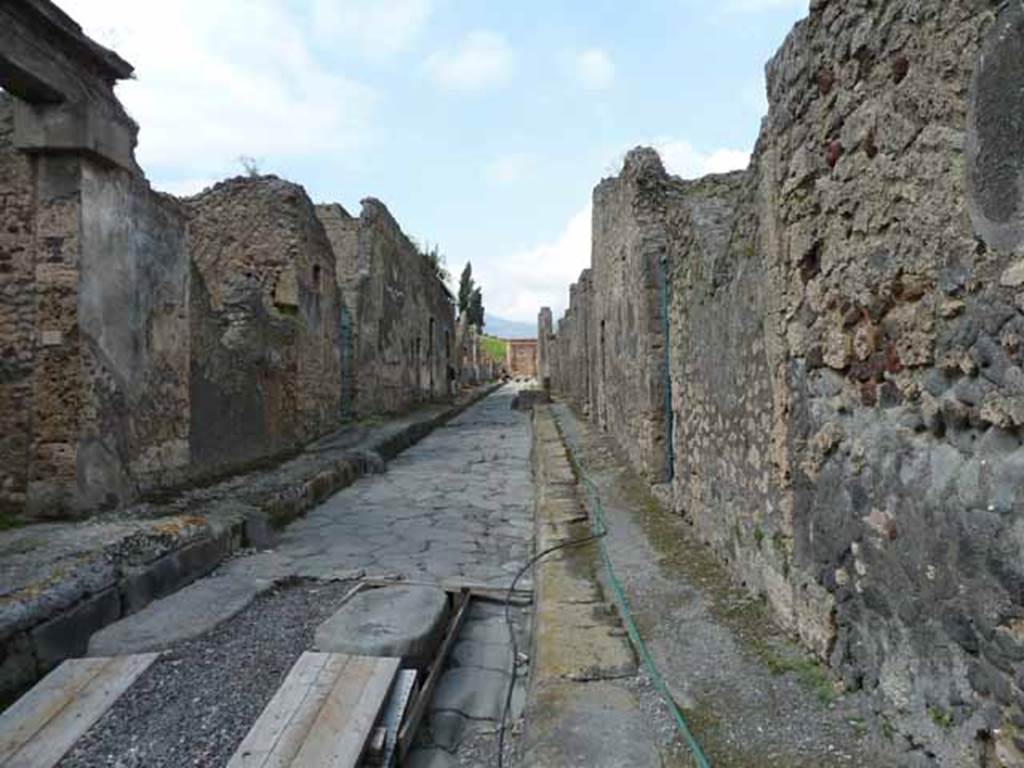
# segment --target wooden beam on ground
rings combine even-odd
[[[453,617],[448,626],[445,636],[434,660],[426,680],[418,692],[407,717],[400,728],[398,742],[398,758],[399,764],[404,760],[410,748],[417,729],[429,703],[432,698],[434,689],[443,671],[447,657],[457,637],[467,615],[471,599],[469,591],[463,590],[458,599]]]
[[[388,695],[400,664],[400,659],[363,657],[340,654],[306,652],[302,655],[229,762],[228,768],[352,768],[358,765],[369,737]]]
[[[455,579],[438,582],[381,578],[370,578],[360,582],[368,587],[409,586],[417,586],[436,587],[456,596],[467,590],[471,597],[487,601],[504,603],[508,594],[508,589],[466,580]],[[532,590],[517,589],[512,592],[510,604],[517,606],[523,606],[531,604],[533,600]]]
[[[4,712],[0,717],[0,768],[53,768],[76,742],[159,656],[156,652],[122,657],[100,657],[66,660]]]

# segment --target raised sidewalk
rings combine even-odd
[[[451,404],[425,406],[410,414],[376,424],[350,426],[308,445],[301,453],[279,464],[234,476],[213,484],[184,491],[167,500],[139,504],[125,510],[79,522],[42,523],[0,532],[0,705],[66,658],[85,654],[91,634],[206,575],[237,550],[247,547],[261,549],[273,542],[274,531],[365,474],[383,471],[383,464],[490,393],[496,386],[486,386],[462,394]]]

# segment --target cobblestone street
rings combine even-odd
[[[462,583],[506,589],[533,550],[533,487],[530,464],[530,417],[510,408],[517,389],[513,384],[484,399],[389,463],[385,472],[368,476],[324,502],[284,531],[276,547],[233,559],[208,577],[107,628],[94,638],[93,650],[117,655],[158,649],[164,653],[64,760],[61,766],[223,766],[298,655],[312,648],[314,629],[342,604],[345,588],[362,579],[384,579],[423,584]],[[512,655],[503,606],[498,602],[474,601],[437,688],[408,764],[418,766],[479,765],[493,762],[497,727],[508,689]],[[517,607],[512,611],[522,647],[528,647],[529,608]],[[521,713],[525,682],[521,676],[513,702],[513,719]],[[213,679],[225,686],[212,692],[204,686]],[[195,738],[183,743],[179,734],[187,729]],[[528,576],[516,586],[530,589]]]
[[[285,566],[300,576],[319,578],[347,570],[364,570],[367,577],[400,576],[406,579],[436,581],[457,578],[498,586],[507,585],[526,558],[532,539],[532,493],[529,462],[530,442],[528,417],[510,408],[515,389],[509,387],[470,409],[389,464],[385,474],[373,476],[345,489],[288,528],[277,548]]]

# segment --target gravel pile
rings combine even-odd
[[[188,767],[223,768],[301,653],[311,647],[316,627],[339,607],[352,583],[300,582],[278,588],[261,596],[234,619],[203,636],[173,647],[158,659],[61,761],[58,768],[184,768]]]

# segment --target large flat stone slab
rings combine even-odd
[[[360,592],[320,626],[315,635],[315,648],[320,651],[358,655],[400,657],[405,661],[417,664],[429,659],[441,638],[448,615],[448,597],[446,592],[439,588],[425,586],[390,586]]]
[[[246,607],[259,593],[272,585],[271,581],[260,581],[232,576],[220,576],[203,579],[168,597],[155,601],[139,612],[107,626],[92,636],[88,649],[89,656],[112,656],[161,650],[181,641],[201,635],[234,616]]]
[[[634,693],[624,683],[615,681],[598,681],[589,683],[553,682],[532,690],[522,764],[537,768],[620,768],[624,766],[639,768],[656,768],[663,764],[645,724],[645,716]]]
[[[509,684],[509,676],[501,671],[471,667],[458,667],[449,670],[442,676],[431,705],[434,710],[445,710],[458,712],[470,719],[497,721],[500,719]]]

